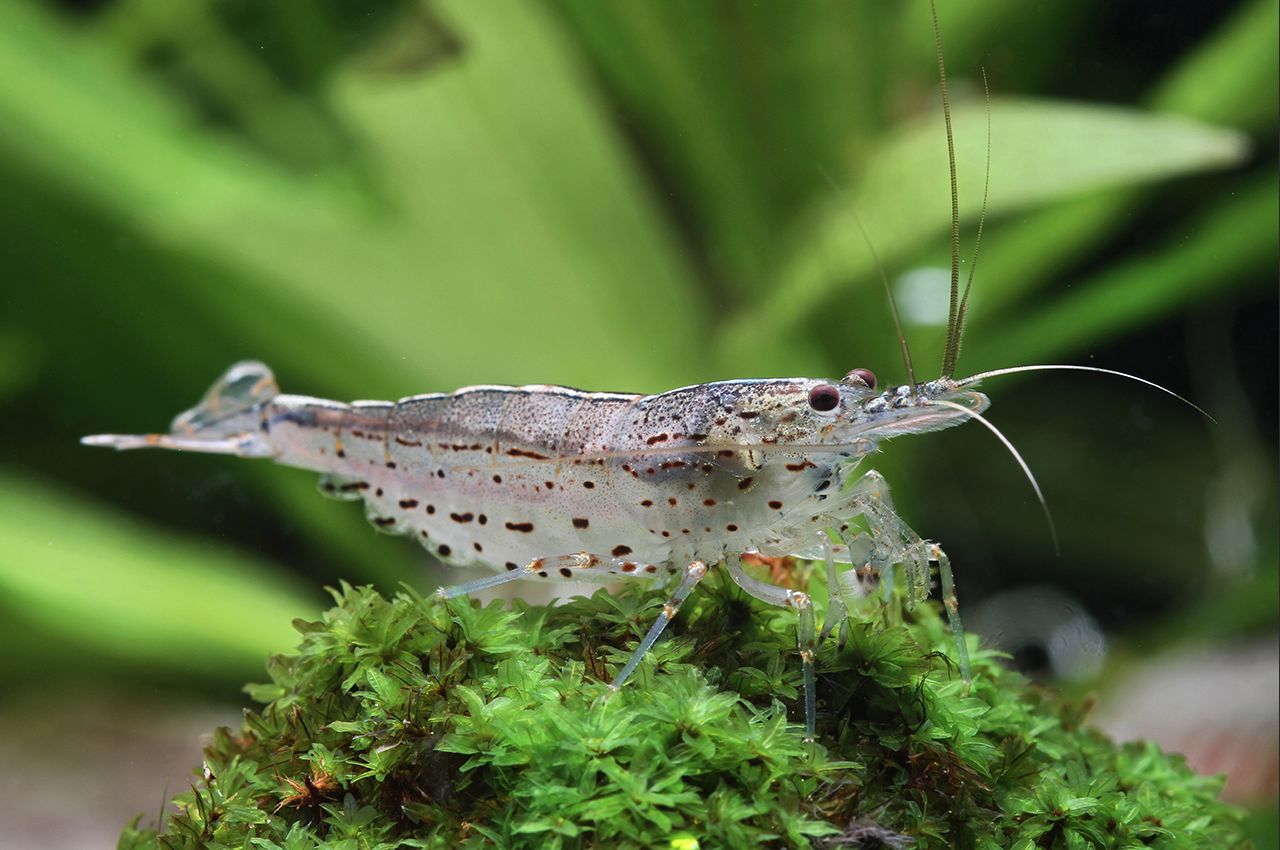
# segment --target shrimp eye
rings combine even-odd
[[[809,391],[809,403],[812,409],[821,412],[828,412],[833,410],[840,404],[840,393],[837,387],[830,384],[818,384]]]
[[[868,389],[875,389],[877,385],[877,379],[875,375],[871,370],[864,368],[855,368],[848,373],[844,378],[848,381],[865,384]]]

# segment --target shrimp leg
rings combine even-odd
[[[805,709],[806,741],[813,741],[815,736],[816,716],[816,688],[814,667],[816,640],[816,622],[811,599],[806,593],[781,587],[754,579],[744,572],[736,556],[728,556],[725,563],[731,578],[741,589],[758,600],[779,607],[796,609],[798,614],[797,637],[798,647],[803,666],[803,682]]]
[[[676,615],[680,606],[694,588],[706,574],[708,569],[703,561],[694,561],[685,568],[683,576],[675,591],[663,606],[662,611],[626,664],[609,685],[610,691],[617,691],[626,680],[634,671],[644,656],[657,640],[668,624]]]

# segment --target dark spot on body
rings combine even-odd
[[[569,579],[572,575],[572,570],[567,567],[562,567],[559,571],[562,576]]]
[[[435,514],[436,510],[435,506],[429,503],[426,507],[426,512],[429,516]]]
[[[726,530],[729,532],[734,532],[738,531],[738,525],[730,523],[726,525]]]
[[[741,419],[747,420],[757,418],[761,415],[758,411],[741,411],[736,415]]]
[[[577,529],[585,529],[589,527],[589,522],[588,518],[577,517],[572,519],[572,525]]]
[[[372,520],[375,525],[382,527],[387,527],[395,523],[395,519],[388,517],[376,517]]]
[[[516,563],[508,561],[504,564],[506,571],[513,571],[519,568]]]
[[[716,500],[711,498],[703,499],[703,505],[709,507],[714,506],[717,504]]]
[[[548,491],[555,489],[555,483],[547,480],[544,485]]]
[[[393,461],[386,461],[385,466],[390,469],[397,469],[397,464]]]
[[[378,487],[375,491],[375,496],[379,498],[383,496],[383,489]]]
[[[437,477],[442,479],[445,478],[445,473],[443,469],[438,469],[436,475]]]
[[[625,545],[618,545],[613,548],[612,553],[613,557],[622,557],[632,552],[631,548]]]
[[[669,505],[674,506],[678,506],[678,500],[674,497],[668,497],[667,501]]]
[[[583,487],[587,489],[592,489],[596,486],[593,481],[583,481]]]
[[[666,433],[660,433],[662,434],[654,435],[646,440],[647,445],[651,446],[656,444],[656,443],[665,441],[669,439],[669,435]]]
[[[787,471],[798,472],[815,467],[817,466],[807,459],[799,463],[793,464],[787,464],[786,467]]]
[[[399,506],[403,509],[412,509],[417,507],[419,503],[417,499],[401,499],[399,502]]]
[[[442,544],[438,548],[438,552],[440,556],[444,557],[448,557],[451,553],[451,548],[447,545]]]
[[[340,448],[336,450],[336,456],[339,458],[346,458],[346,453],[344,449]]]
[[[481,525],[486,525],[488,520],[486,515],[482,513],[477,516],[477,522]]]
[[[655,565],[650,564],[645,566],[644,571],[651,574],[656,573],[657,569]]]
[[[636,563],[630,562],[626,562],[621,565],[622,572],[626,573],[630,573],[635,571],[637,567]]]
[[[505,523],[505,527],[509,530],[524,533],[531,533],[534,529],[534,524],[531,522],[523,522],[515,523],[509,521]]]
[[[454,521],[460,523],[469,523],[473,521],[474,515],[469,512],[464,513],[450,513],[450,518]]]
[[[537,575],[542,578],[548,578],[549,576],[548,572],[544,570],[539,570]]]
[[[665,538],[669,538],[671,535],[670,531],[666,530],[662,530],[661,535]]]
[[[737,485],[738,489],[744,491],[749,489],[752,485],[754,481],[754,477],[748,477],[739,481]]]
[[[503,480],[501,476],[496,474],[492,476],[493,482],[497,484],[501,484]]]
[[[653,504],[652,500],[646,499],[642,501],[641,500],[640,505],[647,508],[652,506]]]
[[[783,502],[776,500],[772,500],[768,502],[768,506],[773,509],[777,510],[783,508]]]
[[[815,489],[815,492],[821,492],[827,489],[832,483],[831,479],[826,479],[819,484]]]

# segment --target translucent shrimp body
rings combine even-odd
[[[947,379],[877,392],[862,369],[837,382],[803,378],[728,381],[687,387],[652,396],[585,392],[554,386],[480,386],[387,402],[365,401],[348,404],[279,393],[271,371],[259,362],[234,364],[196,407],[176,418],[169,434],[91,436],[84,443],[125,449],[151,447],[271,458],[282,464],[322,472],[321,490],[337,499],[364,500],[370,521],[381,531],[410,535],[447,563],[488,567],[495,574],[439,593],[447,598],[516,579],[594,581],[668,576],[678,584],[650,634],[613,683],[620,686],[708,568],[723,564],[743,590],[770,603],[800,611],[800,651],[805,661],[808,732],[813,733],[812,677],[813,617],[807,595],[753,580],[740,569],[737,557],[748,552],[826,559],[833,603],[824,632],[843,620],[845,591],[834,565],[842,561],[885,570],[904,562],[918,591],[926,587],[928,561],[943,563],[941,553],[909,530],[893,512],[884,481],[872,471],[846,487],[859,460],[890,436],[949,428],[986,409],[987,397]],[[870,532],[855,536],[848,521],[863,516]],[[844,537],[844,544],[833,544],[829,529]]]

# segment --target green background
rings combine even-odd
[[[860,217],[902,299],[918,376],[935,375],[943,330],[900,276],[947,265],[948,180],[928,7],[922,2],[365,2],[108,0],[58,3],[17,0],[0,5],[0,582],[0,672],[11,689],[56,706],[90,690],[173,694],[233,702],[266,653],[293,645],[290,620],[326,604],[320,587],[340,580],[430,588],[442,578],[413,544],[371,533],[358,509],[318,499],[311,476],[261,463],[149,453],[118,455],[77,445],[83,433],[158,430],[237,358],[268,361],[285,391],[342,399],[389,398],[477,383],[550,383],[638,393],[733,377],[840,374],[863,365],[896,384],[904,379],[885,299],[850,209]],[[989,434],[976,427],[896,442],[878,459],[910,524],[949,549],[964,604],[1016,586],[1054,584],[1104,624],[1127,656],[1143,657],[1182,642],[1227,644],[1276,629],[1276,2],[1199,4],[943,0],[941,18],[954,101],[967,264],[981,197],[987,145],[981,68],[990,80],[991,200],[960,374],[1026,363],[1067,362],[1121,369],[1164,384],[1212,412],[1216,426],[1162,394],[1109,378],[1049,373],[991,380],[992,418],[1019,446],[1043,485],[1063,542],[1058,556],[1025,480]]]

